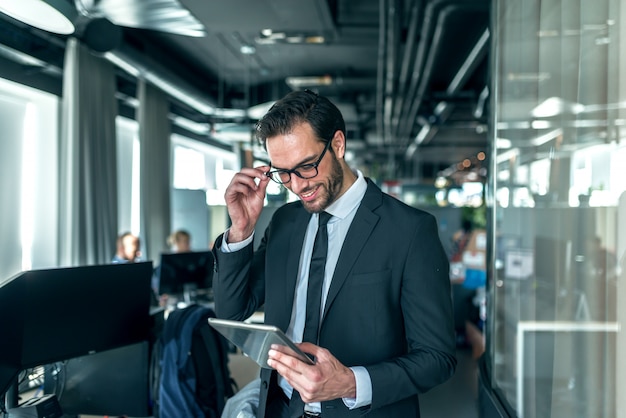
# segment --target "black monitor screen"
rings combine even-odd
[[[159,294],[183,294],[188,288],[205,289],[210,288],[213,274],[213,254],[209,251],[202,251],[198,252],[172,253],[162,253],[159,269]]]
[[[19,315],[21,303],[20,299],[21,295],[20,286],[15,277],[0,284],[0,398],[16,380],[17,375],[21,368],[22,328],[22,317]]]
[[[122,416],[145,417],[151,416],[150,406],[149,361],[149,343],[147,341],[89,355],[45,366],[44,392],[56,394],[65,416],[91,415],[104,416]]]
[[[148,340],[150,333],[150,310],[152,262],[119,264],[28,271],[21,273],[0,287],[0,334],[3,342],[0,346],[0,377],[7,375],[16,367],[21,370],[140,342]],[[0,381],[0,390],[6,391],[8,384]],[[15,357],[19,353],[18,364]]]

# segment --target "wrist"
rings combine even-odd
[[[347,368],[345,375],[346,381],[345,387],[345,392],[342,398],[353,398],[353,399],[357,397],[357,390],[356,377],[352,369]]]
[[[246,230],[241,230],[231,227],[225,237],[228,244],[241,242],[243,241],[252,235],[253,231],[253,230],[248,231]]]

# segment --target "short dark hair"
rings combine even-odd
[[[128,236],[133,236],[134,238],[134,233],[133,235],[130,231],[126,231],[118,235],[117,242],[119,246],[125,238]]]
[[[177,244],[183,237],[188,238],[186,239],[191,240],[191,235],[187,230],[183,229],[178,229],[169,235],[167,239],[167,243],[169,246],[173,246]]]
[[[263,117],[256,123],[256,137],[265,147],[267,138],[278,135],[289,134],[295,126],[305,122],[309,123],[315,133],[323,143],[331,140],[338,129],[346,136],[345,122],[339,109],[327,98],[319,95],[309,90],[291,92],[275,103]]]

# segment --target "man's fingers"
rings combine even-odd
[[[268,179],[267,175],[266,174],[269,170],[269,166],[260,166],[254,168],[246,167],[242,168],[240,172],[238,174],[246,175],[246,176],[260,180]]]
[[[253,192],[259,191],[264,195],[269,179],[265,174],[267,170],[255,168],[243,168],[242,170],[234,175],[226,191],[227,194],[231,193],[235,194],[239,193],[248,194],[252,191]]]
[[[286,351],[282,351],[284,346],[279,346],[275,349],[271,349],[268,353],[269,359],[281,364],[300,373],[302,366],[307,366],[304,362],[299,359]]]

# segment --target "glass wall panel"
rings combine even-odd
[[[615,355],[625,347],[620,325],[626,314],[624,286],[626,241],[626,88],[626,0],[496,0],[494,11],[494,145],[493,172],[490,187],[493,192],[492,217],[493,270],[490,291],[489,351],[491,355],[491,383],[523,418],[570,417],[626,417],[626,407],[618,395],[626,386],[624,361]]]

